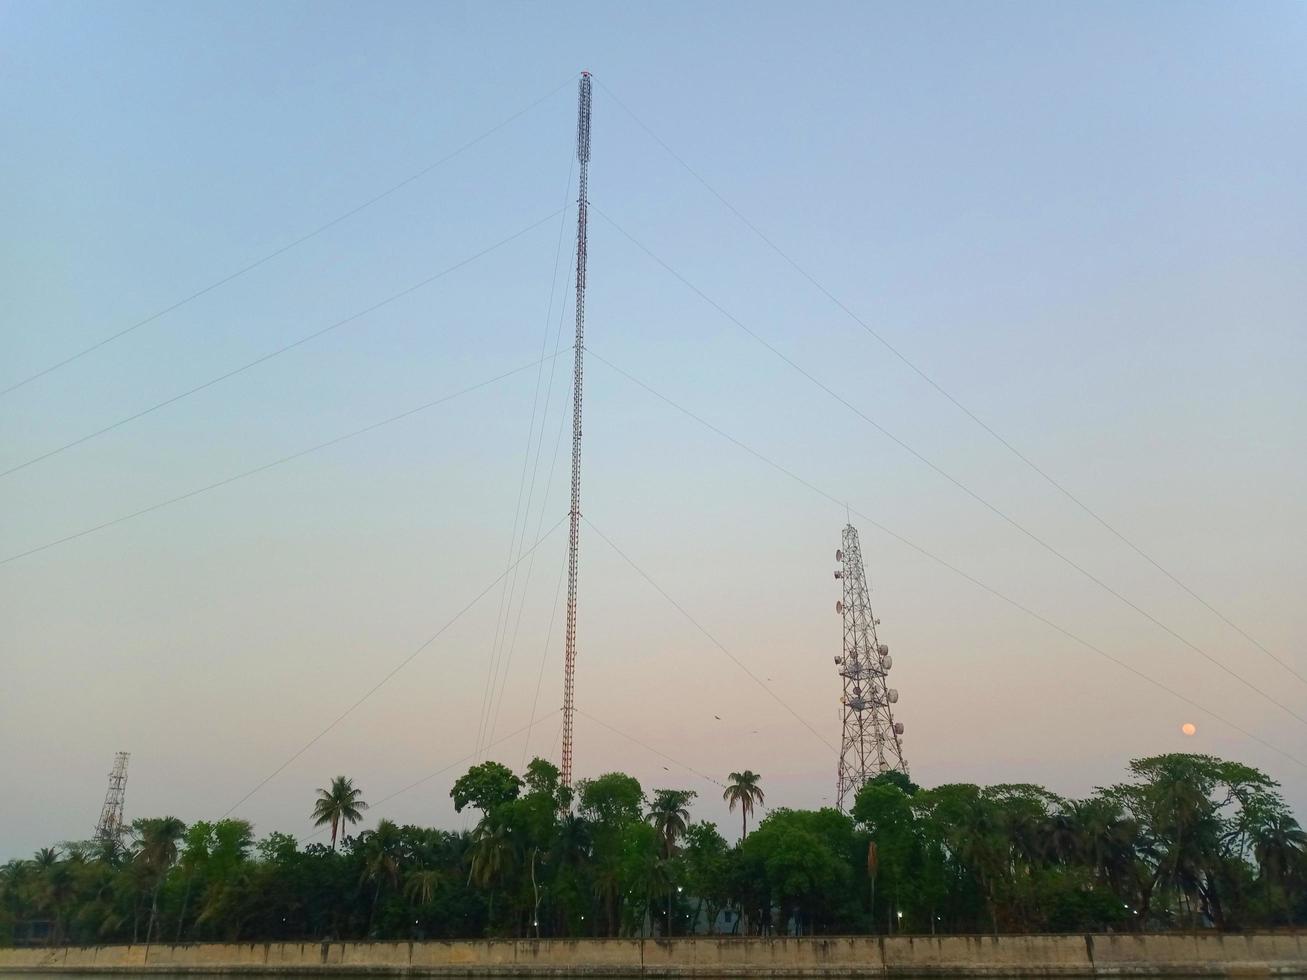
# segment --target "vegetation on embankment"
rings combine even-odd
[[[380,821],[374,829],[348,834],[367,809],[360,790],[342,776],[320,791],[312,815],[338,842],[303,845],[282,832],[257,839],[245,820],[184,823],[172,817],[136,819],[130,842],[52,847],[0,868],[0,940],[72,944],[233,940],[509,937],[683,935],[693,926],[736,932],[799,931],[806,934],[1136,931],[1182,928],[1245,930],[1307,923],[1307,838],[1263,772],[1205,756],[1176,754],[1134,761],[1127,780],[1081,801],[1065,800],[1035,785],[947,785],[922,790],[893,772],[863,787],[850,814],[773,808],[752,825],[745,821],[766,803],[758,776],[734,773],[725,794],[749,833],[731,846],[712,823],[691,820],[692,791],[660,788],[647,795],[635,778],[616,772],[581,782],[574,793],[560,785],[557,768],[537,758],[521,778],[493,761],[474,766],[450,790],[456,805],[482,814],[475,830],[463,834]]]

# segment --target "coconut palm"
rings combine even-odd
[[[86,864],[82,859],[71,856],[69,858],[58,862],[45,872],[45,895],[54,926],[52,937],[52,942],[59,943],[65,939],[67,923],[76,894],[78,882],[78,870]]]
[[[638,856],[633,867],[627,870],[629,884],[633,885],[632,892],[633,901],[628,905],[628,912],[637,917],[642,932],[647,913],[651,925],[655,898],[668,896],[668,910],[667,935],[671,933],[671,899],[674,889],[670,875],[669,861],[659,858],[656,853],[649,851]]]
[[[94,859],[108,868],[119,868],[129,856],[128,849],[120,838],[116,836],[106,836],[108,837],[97,838],[92,844]]]
[[[659,834],[663,845],[664,857],[669,859],[674,855],[677,841],[685,834],[689,819],[688,806],[697,794],[692,790],[656,790],[646,818]]]
[[[551,849],[551,853],[560,866],[578,868],[584,865],[592,855],[592,839],[591,826],[583,817],[570,812],[562,815],[557,826],[556,835]]]
[[[147,928],[146,943],[150,943],[158,918],[158,898],[160,889],[168,873],[178,858],[178,844],[187,829],[185,823],[176,817],[166,816],[157,818],[140,818],[133,822],[133,829],[137,836],[138,847],[134,862],[154,881],[149,924]]]
[[[491,889],[514,864],[514,847],[507,826],[484,817],[474,832],[470,854],[469,883]]]
[[[374,890],[368,928],[370,935],[379,898],[384,887],[397,887],[401,877],[401,865],[400,861],[402,845],[399,828],[390,820],[382,819],[375,830],[362,835],[358,844],[363,856],[363,867],[361,881],[371,881],[374,885]]]
[[[186,824],[176,817],[168,816],[156,818],[140,818],[132,824],[137,836],[137,850],[135,860],[141,865],[156,873],[166,872],[176,862],[178,855],[178,844],[186,830]]]
[[[676,842],[685,834],[689,819],[688,805],[697,794],[693,791],[664,789],[656,791],[646,818],[657,832],[662,841],[664,870],[669,869],[671,859],[677,851]],[[671,935],[673,925],[672,890],[670,880],[666,889],[667,903],[667,914],[666,935]]]
[[[1119,801],[1107,796],[1099,795],[1085,801],[1068,804],[1068,811],[1072,814],[1079,839],[1080,859],[1095,877],[1124,897],[1129,892],[1137,902],[1140,896],[1133,896],[1132,879],[1138,866],[1146,857],[1138,823],[1125,813]]]
[[[515,846],[508,829],[502,822],[484,816],[474,832],[469,852],[469,883],[488,889],[487,930],[493,926],[496,887],[508,873],[515,863],[516,855]]]
[[[68,882],[66,862],[61,861],[59,849],[51,847],[44,847],[37,851],[30,862],[25,863],[30,872],[25,881],[24,894],[31,907],[50,919],[55,926],[51,934],[51,943],[58,942],[61,926],[59,884]]]
[[[338,833],[342,823],[353,824],[360,822],[362,811],[368,809],[368,804],[361,799],[361,789],[354,786],[352,780],[344,776],[337,776],[332,781],[329,789],[319,788],[313,811],[315,826],[331,825],[331,847],[335,851]]]
[[[1042,857],[1049,862],[1065,865],[1070,865],[1082,860],[1086,847],[1082,833],[1079,808],[1082,804],[1071,800],[1066,806],[1050,815],[1040,828]]]
[[[211,841],[213,829],[212,823],[201,820],[193,823],[186,832],[179,862],[185,876],[185,883],[180,913],[178,917],[175,941],[180,942],[194,880],[202,872],[210,857]]]
[[[430,903],[442,880],[442,872],[432,869],[410,871],[407,875],[405,881],[405,897],[421,907]]]
[[[742,812],[742,838],[747,835],[747,821],[756,804],[764,804],[765,796],[759,785],[760,775],[749,770],[743,772],[732,772],[729,776],[729,783],[723,794],[723,800],[728,802],[730,811],[734,812],[738,804]]]
[[[11,920],[19,917],[22,913],[25,895],[32,872],[32,863],[21,859],[12,859],[0,867],[0,916],[4,916]]]
[[[39,869],[43,871],[47,870],[54,866],[58,861],[60,856],[57,848],[51,847],[43,847],[34,854],[33,861],[34,865]]]
[[[606,855],[594,868],[591,878],[594,895],[600,901],[605,914],[607,935],[613,936],[617,935],[618,922],[617,917],[618,898],[622,885],[619,866],[616,860]]]
[[[1283,881],[1291,868],[1303,861],[1307,854],[1307,835],[1293,816],[1285,810],[1272,815],[1252,832],[1253,852],[1262,874],[1269,880],[1277,883]]]

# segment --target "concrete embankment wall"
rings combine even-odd
[[[1307,936],[1284,934],[1244,935],[1168,935],[969,936],[965,937],[862,937],[626,939],[344,943],[242,943],[0,949],[0,973],[64,972],[193,974],[346,973],[437,975],[724,977],[901,977],[1134,976],[1307,977]]]

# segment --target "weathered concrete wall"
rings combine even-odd
[[[1153,963],[1167,963],[1170,972],[1196,974],[1219,972],[1230,974],[1277,973],[1284,975],[1307,975],[1307,934],[1206,934],[1190,935],[1168,934],[1140,936],[1118,935],[1094,935],[1089,941],[1096,973],[1107,976],[1115,974],[1140,974],[1158,972]]]
[[[642,943],[643,973],[652,976],[836,976],[879,975],[883,973],[883,962],[879,942],[872,937],[778,937],[769,939],[717,937],[697,937],[671,940],[647,940]]]
[[[1307,937],[1295,935],[1169,935],[1125,935],[769,938],[705,937],[665,939],[451,941],[447,942],[166,944],[40,949],[0,949],[0,973],[308,974],[590,976],[711,977],[926,977],[947,975],[977,977],[1107,977],[1130,976],[1307,977]]]
[[[925,976],[963,972],[974,976],[1069,975],[1090,975],[1094,972],[1086,937],[1078,935],[1034,936],[1005,935],[1001,936],[892,937],[882,940],[885,973],[897,976]]]

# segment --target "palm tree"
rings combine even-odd
[[[493,821],[488,817],[483,817],[475,830],[469,852],[469,883],[488,889],[487,932],[492,927],[495,887],[513,866],[516,855],[513,842],[507,828],[501,822]]]
[[[1264,823],[1253,830],[1253,853],[1263,876],[1269,881],[1282,882],[1290,870],[1307,855],[1307,835],[1293,816],[1285,810],[1270,816]]]
[[[127,856],[127,849],[120,838],[115,835],[97,839],[91,844],[95,860],[109,868],[119,868]]]
[[[374,892],[368,927],[370,936],[380,894],[384,885],[397,886],[401,876],[400,858],[401,842],[399,829],[391,820],[381,819],[375,831],[363,834],[360,842],[363,858],[362,880],[374,882]]]
[[[1108,796],[1100,795],[1084,801],[1069,803],[1067,812],[1071,815],[1079,842],[1079,860],[1085,864],[1098,881],[1105,883],[1118,895],[1131,895],[1131,900],[1142,905],[1143,896],[1132,888],[1134,873],[1143,857],[1140,853],[1141,838],[1138,823],[1125,813],[1119,801]]]
[[[591,856],[592,848],[592,837],[590,824],[584,818],[576,814],[569,812],[560,817],[551,851],[560,866],[571,867],[579,867],[585,864]]]
[[[429,905],[442,879],[442,872],[432,869],[410,871],[406,876],[405,895],[409,900],[420,906]]]
[[[663,862],[665,870],[670,870],[670,862],[677,850],[676,842],[685,834],[689,819],[688,805],[697,794],[693,791],[664,789],[656,791],[646,818],[653,826],[661,838],[663,847]],[[669,879],[666,895],[666,935],[671,936],[673,925],[673,890]]]
[[[57,848],[48,847],[44,847],[34,853],[33,863],[37,868],[43,871],[50,869],[59,861],[59,852]]]
[[[185,875],[185,884],[180,912],[178,918],[175,941],[180,942],[194,880],[208,862],[212,840],[213,825],[207,821],[196,821],[188,829],[185,836],[185,843],[181,851],[179,863]]]
[[[637,911],[642,933],[646,912],[652,925],[654,898],[664,894],[668,896],[669,908],[668,935],[670,935],[670,895],[674,889],[669,874],[669,862],[660,858],[653,851],[646,851],[638,857],[633,876],[630,883],[634,885],[633,895],[637,895],[642,900],[637,904],[628,905],[628,911],[633,912]]]
[[[45,847],[36,851],[29,865],[32,874],[27,883],[28,898],[33,908],[45,914],[55,924],[49,938],[52,945],[60,940],[60,925],[59,898],[56,894],[57,882],[66,881],[68,877],[57,848]]]
[[[742,772],[732,772],[729,777],[729,784],[723,794],[723,800],[728,802],[730,811],[735,811],[737,804],[742,810],[742,838],[747,835],[747,818],[753,811],[755,804],[764,804],[765,796],[759,785],[760,775],[749,770]]]
[[[583,884],[587,877],[587,869],[593,859],[593,841],[591,824],[577,813],[567,812],[560,815],[554,830],[554,835],[545,855],[546,862],[553,867],[554,887],[554,915],[564,920],[579,913],[584,921],[584,913],[578,909],[585,891]],[[591,915],[591,929],[597,929],[601,918]]]
[[[696,795],[693,790],[656,790],[646,818],[659,834],[663,844],[664,858],[671,858],[676,851],[676,841],[684,835],[689,819],[688,805]]]
[[[483,818],[474,833],[470,854],[469,883],[488,888],[493,886],[513,865],[514,851],[507,829],[503,824]]]
[[[30,862],[20,859],[12,859],[0,867],[0,912],[7,912],[11,919],[20,916],[23,903],[23,893],[26,889],[32,866]]]
[[[150,919],[147,929],[146,943],[150,943],[158,917],[158,895],[164,880],[178,858],[178,843],[187,829],[185,823],[175,817],[168,816],[157,818],[140,818],[132,823],[138,839],[138,849],[135,859],[138,865],[154,879]]]
[[[331,824],[331,846],[335,851],[338,832],[342,823],[355,824],[361,820],[361,811],[368,809],[368,804],[361,799],[361,789],[354,786],[352,780],[343,776],[337,776],[332,781],[329,789],[319,788],[313,811],[316,826]]]
[[[77,872],[80,866],[84,866],[84,861],[78,856],[71,855],[68,859],[58,862],[46,871],[45,892],[54,925],[51,941],[57,944],[64,940],[71,906],[75,897],[78,883]]]
[[[1084,805],[1070,800],[1066,805],[1050,815],[1039,828],[1042,859],[1050,863],[1068,865],[1084,861],[1086,844],[1081,828],[1082,824],[1080,808]]]

